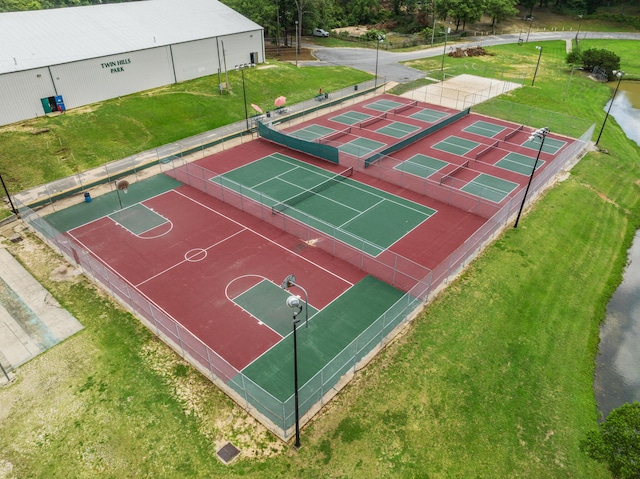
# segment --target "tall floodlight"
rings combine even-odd
[[[1,173],[0,176],[0,182],[5,192],[11,207],[12,212],[17,215],[18,211],[14,205],[6,185],[3,179]]]
[[[581,13],[579,16],[578,14],[579,19],[579,23],[577,31],[575,38],[576,44],[578,44],[579,40],[578,36],[579,36],[580,29],[581,23],[583,16]]]
[[[528,20],[530,24],[528,30],[526,39],[526,43],[528,43],[529,37],[531,31],[532,25],[534,18],[535,17],[531,16],[528,19]]]
[[[294,388],[295,428],[295,441],[294,448],[299,449],[301,445],[300,436],[299,411],[299,396],[298,373],[297,348],[297,326],[300,320],[296,318],[302,310],[300,303],[300,299],[296,296],[289,296],[286,301],[287,306],[288,306],[294,310],[292,323],[293,327],[294,357]]]
[[[380,43],[385,40],[384,39],[381,35],[376,35],[376,57],[374,81],[374,89],[377,88],[378,68],[379,48]]]
[[[447,34],[449,34],[451,29],[449,26],[445,31],[445,38],[443,54],[441,68],[441,81],[444,81],[444,65],[446,53],[447,38]]]
[[[244,70],[247,68],[251,68],[255,66],[252,62],[250,65],[249,63],[243,63],[245,64],[235,65],[236,71],[241,71],[244,103],[244,107],[246,124],[246,129],[249,130],[248,112],[247,105],[246,90],[245,83]]]
[[[537,62],[536,68],[534,74],[532,82],[532,86],[534,86],[535,81],[540,63],[543,47],[539,46],[534,47],[538,50],[539,50],[539,56]]]
[[[598,145],[599,142],[607,121],[612,106],[618,91],[621,81],[622,77],[625,75],[625,71],[619,71],[613,70],[613,74],[618,80],[618,82],[615,89],[610,102],[606,115],[595,145]]]
[[[532,141],[537,138],[541,140],[541,141],[537,156],[532,168],[532,169],[524,195],[522,201],[514,226],[514,228],[517,228],[519,220],[525,204],[527,195],[537,166],[546,137],[550,130],[546,127],[537,130],[529,137],[529,141]]]

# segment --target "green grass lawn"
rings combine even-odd
[[[508,229],[475,263],[419,316],[402,337],[389,346],[302,431],[302,449],[297,452],[283,446],[208,381],[186,365],[131,317],[93,290],[85,280],[55,281],[50,271],[58,265],[52,254],[24,243],[10,246],[50,291],[86,326],[85,330],[21,368],[16,383],[0,390],[0,476],[45,478],[150,477],[424,478],[609,478],[607,470],[578,451],[578,442],[596,424],[597,414],[592,386],[599,327],[609,298],[621,278],[627,249],[640,222],[640,148],[628,140],[611,117],[599,145],[609,153],[593,152],[584,157],[567,178],[547,193],[521,220],[518,229]],[[528,86],[508,94],[511,101],[571,114],[601,125],[610,89],[575,72],[564,100],[569,74],[541,67],[535,88]],[[533,62],[533,50],[496,46],[492,60],[498,69]],[[246,454],[230,466],[223,466],[214,456],[216,448],[231,440]],[[635,42],[613,42],[607,46],[623,53]],[[623,69],[638,75],[637,66],[623,64]],[[549,47],[549,64],[559,61]]]
[[[118,159],[244,119],[244,106],[241,74],[231,70],[228,74],[230,92],[219,95],[217,76],[205,77],[68,111],[63,115],[26,121],[0,128],[0,169],[11,193],[71,175]],[[344,67],[329,67],[320,69],[313,67],[299,68],[287,63],[271,62],[258,68],[245,71],[246,102],[257,104],[265,111],[273,108],[274,99],[284,94],[290,105],[312,98],[321,87],[327,93],[373,78],[370,74]],[[48,130],[38,134],[33,133]]]

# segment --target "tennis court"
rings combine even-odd
[[[459,156],[464,156],[472,150],[480,145],[481,143],[460,137],[459,136],[451,135],[432,146],[432,148]]]
[[[328,118],[332,121],[350,126],[359,123],[372,117],[373,116],[357,111],[349,111],[336,116]]]
[[[376,256],[435,214],[435,210],[350,179],[352,172],[350,168],[335,176],[324,169],[303,163],[289,156],[279,153],[275,153],[210,179],[215,182],[252,198],[271,208],[273,214],[284,214],[338,239],[372,256]]]
[[[568,142],[557,139],[547,137],[542,147],[542,152],[554,155],[558,153],[561,148],[565,146]],[[540,140],[536,138],[532,139],[527,139],[522,145],[523,147],[531,149],[537,152],[540,150]]]
[[[446,167],[449,163],[445,161],[422,154],[416,154],[405,161],[395,166],[394,168],[423,178],[427,178]]]
[[[412,118],[429,123],[433,123],[439,121],[449,115],[444,112],[427,108],[422,108],[421,110],[408,116]]]
[[[506,127],[501,125],[496,124],[481,120],[480,120],[465,128],[461,131],[472,133],[490,138],[494,137],[506,129]]]
[[[377,133],[383,134],[398,139],[402,138],[420,129],[418,126],[408,124],[396,121],[393,122],[378,129],[374,130]]]
[[[533,167],[536,163],[536,170],[541,167],[542,167],[545,162],[544,160],[538,160],[537,165],[536,162],[536,158],[513,152],[509,152],[495,164],[498,167],[524,175],[530,175]]]
[[[320,125],[315,124],[309,125],[296,131],[291,133],[291,136],[302,139],[308,141],[312,141],[332,134],[336,132],[335,129]]]
[[[396,109],[405,105],[403,102],[396,101],[388,99],[382,99],[367,104],[365,108],[372,109],[378,111],[385,112]]]
[[[483,173],[481,173],[474,178],[461,188],[461,190],[479,197],[481,197],[496,203],[499,203],[517,188],[518,184],[507,180]]]

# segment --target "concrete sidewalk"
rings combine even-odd
[[[12,370],[67,338],[84,327],[52,297],[20,264],[6,249],[0,247],[0,363],[10,376]],[[0,372],[0,385],[7,383],[6,376]]]

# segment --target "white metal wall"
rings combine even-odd
[[[50,67],[58,94],[62,95],[67,108],[72,108],[100,101],[154,88],[173,83],[174,79],[169,46],[93,59]]]
[[[55,96],[55,91],[47,68],[35,69],[8,74],[0,75],[0,125],[8,124],[44,115],[44,111],[40,99]]]
[[[216,38],[212,38],[92,59],[31,70],[0,75],[0,125],[7,124],[44,115],[40,99],[62,94],[66,109],[89,104],[204,76],[217,74],[219,68],[224,72],[225,62],[228,70],[233,70],[236,64],[251,62],[251,53],[257,53],[257,62],[264,62],[264,45],[262,29]]]

